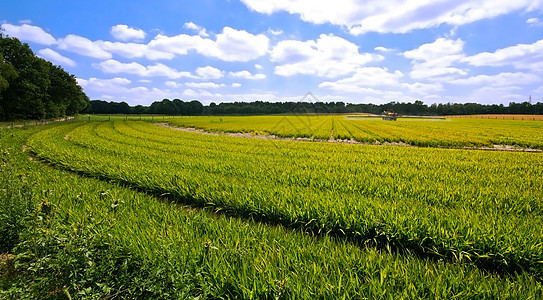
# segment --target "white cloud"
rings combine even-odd
[[[193,82],[186,82],[185,85],[192,88],[205,89],[214,89],[218,88],[223,87],[226,85],[224,84],[219,84],[211,82],[197,82],[199,83]]]
[[[258,73],[260,74],[252,74],[248,71],[247,70],[243,70],[241,71],[233,72],[229,72],[230,75],[234,77],[242,78],[252,80],[261,80],[266,78],[266,75],[264,74]]]
[[[543,26],[543,21],[538,18],[530,18],[525,22],[531,26]]]
[[[225,61],[234,62],[246,62],[257,58],[267,54],[269,45],[269,39],[263,34],[254,35],[244,30],[238,30],[228,27],[224,27],[222,33],[216,35],[216,40],[209,39],[199,36],[194,36],[183,34],[171,37],[163,35],[157,35],[149,44],[150,48],[159,51],[181,55],[185,55],[190,51],[194,51],[205,56],[212,57]]]
[[[177,83],[173,81],[166,81],[165,84],[167,87],[174,88],[178,88],[182,86],[182,85]]]
[[[522,94],[522,89],[518,87],[514,86],[499,87],[497,86],[487,86],[480,88],[473,91],[465,98],[472,99],[478,103],[489,103],[487,104],[515,102],[525,101],[527,96]]]
[[[224,76],[224,72],[214,67],[210,66],[205,66],[207,67],[200,67],[196,69],[196,74],[202,78],[203,79],[218,79],[223,77]]]
[[[198,30],[200,30],[200,27],[194,23],[192,22],[186,22],[184,25],[185,28],[197,31]]]
[[[114,74],[124,73],[136,75],[144,77],[165,77],[173,79],[184,77],[190,78],[194,78],[196,77],[189,72],[181,72],[163,64],[158,63],[154,65],[148,66],[144,66],[140,64],[135,62],[129,63],[122,63],[113,59],[109,59],[100,63],[95,66],[105,73],[109,73]]]
[[[159,51],[149,48],[146,44],[130,43],[113,42],[105,41],[96,41],[95,43],[101,47],[105,51],[117,54],[125,58],[140,58],[144,57],[150,60],[166,59],[167,60],[173,59],[175,55],[171,53]]]
[[[46,49],[42,49],[38,51],[38,54],[43,58],[50,61],[55,64],[59,65],[63,65],[71,67],[75,67],[76,65],[75,61],[67,57],[63,56],[57,52],[51,49],[47,48]]]
[[[239,83],[235,82],[237,83],[232,83],[231,86],[235,88],[241,87],[242,85],[243,84]]]
[[[303,21],[319,24],[328,23],[346,27],[349,32],[356,35],[369,32],[390,33],[405,33],[413,30],[430,28],[445,24],[457,26],[510,13],[516,11],[530,11],[543,9],[543,2],[530,0],[465,0],[461,1],[447,0],[440,1],[420,0],[389,1],[375,0],[362,1],[356,0],[342,0],[338,1],[320,0],[283,0],[277,1],[255,0],[241,0],[251,10],[261,13],[270,14],[283,11],[293,14],[298,14]]]
[[[506,72],[495,75],[479,75],[467,78],[457,79],[447,82],[451,84],[464,85],[470,85],[489,86],[502,87],[516,85],[523,85],[535,83],[540,82],[541,78],[533,74],[519,73],[511,73]]]
[[[410,93],[425,96],[429,96],[434,95],[437,93],[444,91],[442,84],[438,83],[424,83],[416,82],[412,84],[404,83],[403,82],[402,86],[407,89]]]
[[[543,71],[543,40],[540,40],[532,44],[520,44],[497,50],[494,52],[485,52],[477,54],[473,56],[467,57],[462,60],[474,66],[491,66],[495,67],[502,66],[512,66],[518,69],[527,69],[535,71]]]
[[[132,82],[128,79],[118,77],[110,79],[101,79],[92,77],[87,80],[86,79],[78,78],[77,79],[78,84],[83,88],[102,92],[108,92],[130,84]]]
[[[92,95],[93,99],[101,99],[111,101],[125,101],[132,105],[136,105],[140,104],[145,105],[149,105],[155,101],[159,101],[166,98],[172,99],[178,96],[178,92],[172,91],[168,89],[163,90],[156,88],[150,88],[139,86],[131,86],[131,82],[129,79],[123,78],[102,79],[93,77],[87,80],[79,78],[77,80],[87,94]]]
[[[254,35],[244,30],[238,30],[228,27],[224,27],[222,33],[217,35],[216,42],[216,48],[211,50],[207,53],[209,56],[213,56],[225,61],[237,61],[244,62],[252,60],[267,54],[269,46],[269,38],[262,34]],[[206,54],[204,50],[203,54]]]
[[[279,42],[271,51],[271,60],[279,64],[275,69],[275,74],[283,76],[292,76],[297,74],[316,75],[322,77],[332,78],[352,73],[362,66],[372,62],[379,61],[384,58],[380,55],[365,53],[359,53],[357,45],[340,37],[322,34],[317,40],[310,40],[305,42],[294,40],[287,40]]]
[[[20,40],[26,42],[31,42],[48,46],[53,45],[57,43],[56,39],[50,34],[45,31],[40,27],[27,24],[20,25],[20,26],[9,24],[2,24],[0,27],[4,32],[6,34],[13,37],[16,37]]]
[[[254,65],[255,69],[260,70],[264,69],[263,68],[263,66],[259,64],[256,64]]]
[[[111,53],[108,52],[102,49],[99,42],[94,42],[86,38],[76,35],[71,34],[63,38],[58,41],[59,45],[58,46],[60,49],[79,54],[85,56],[101,59],[108,59],[112,57]]]
[[[405,83],[400,80],[405,77],[401,71],[397,70],[393,72],[389,72],[386,68],[372,67],[366,67],[360,69],[352,76],[335,81],[327,81],[320,83],[318,87],[327,89],[344,94],[356,95],[356,97],[363,95],[367,96],[371,94],[371,97],[366,99],[379,103],[385,101],[382,99],[392,99],[406,101],[407,98],[411,99],[415,95],[426,97],[432,96],[444,90],[443,86],[439,83],[422,83],[418,82],[412,83]],[[374,97],[381,97],[380,99]]]
[[[162,52],[180,55],[186,55],[190,50],[197,51],[197,49],[212,48],[214,47],[214,41],[207,39],[205,39],[199,36],[194,36],[183,34],[171,37],[160,34],[150,41],[148,45],[151,49]]]
[[[394,50],[395,49],[385,48],[387,47],[377,46],[379,47],[375,47],[374,50],[381,52],[387,53],[389,52],[393,52]]]
[[[342,92],[356,92],[361,89],[371,87],[378,87],[387,86],[392,87],[400,85],[400,79],[404,76],[398,69],[392,73],[385,68],[373,67],[365,67],[357,70],[351,77],[345,78],[335,81],[326,81],[319,84],[319,88],[325,88]]]
[[[119,24],[119,25],[112,26],[110,32],[115,39],[122,41],[126,41],[135,40],[137,41],[142,40],[145,38],[146,34],[143,30],[130,27],[126,26],[128,25]]]
[[[458,75],[466,75],[467,71],[451,66],[455,63],[461,61],[464,57],[463,50],[464,42],[460,39],[453,40],[444,38],[439,38],[434,41],[435,42],[424,44],[417,48],[412,50],[403,52],[402,55],[407,58],[412,59],[413,70],[410,73],[410,77],[414,79],[440,80],[444,80],[456,77]]]
[[[191,30],[198,31],[198,34],[203,37],[208,37],[209,35],[206,30],[206,29],[200,26],[199,26],[192,22],[188,22],[184,24],[184,27]]]
[[[419,61],[439,61],[435,64],[442,64],[444,60],[448,61],[445,63],[448,64],[453,61],[458,60],[458,56],[462,56],[461,54],[463,50],[464,42],[460,39],[454,40],[443,38],[439,38],[434,41],[435,42],[424,44],[417,48],[403,53],[404,57]]]
[[[268,32],[273,35],[276,36],[280,35],[284,32],[282,30],[278,29],[279,30],[268,29]]]

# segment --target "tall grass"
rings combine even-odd
[[[543,228],[541,195],[543,191],[543,161],[540,154],[366,146],[320,143],[303,143],[210,136],[175,131],[143,123],[131,122],[67,124],[38,132],[29,139],[29,146],[36,155],[65,169],[124,183],[155,194],[166,194],[183,203],[210,207],[239,216],[261,220],[318,234],[328,233],[364,244],[456,262],[476,265],[487,270],[510,273],[527,272],[539,278],[542,274],[543,248]]]
[[[543,149],[543,122],[538,122],[507,119],[463,119],[457,118],[444,120],[430,119],[411,119],[401,118],[394,122],[383,121],[378,118],[365,118],[330,115],[313,116],[305,115],[295,115],[293,116],[258,116],[236,117],[202,117],[171,119],[165,121],[175,126],[186,127],[192,127],[212,132],[257,132],[270,134],[282,137],[302,137],[328,140],[331,136],[335,139],[355,140],[359,142],[370,143],[400,142],[416,146],[431,147],[492,147],[496,145],[503,145]]]
[[[68,295],[73,298],[134,298],[175,299],[212,298],[235,299],[281,299],[424,298],[447,299],[474,298],[511,298],[534,299],[541,297],[541,285],[528,275],[496,276],[463,264],[450,264],[362,248],[326,235],[315,238],[301,231],[215,214],[210,211],[181,206],[118,185],[69,173],[32,161],[22,152],[24,140],[32,135],[32,145],[37,151],[38,138],[57,144],[68,143],[74,129],[92,129],[76,123],[21,131],[0,131],[0,137],[3,154],[3,162],[10,166],[9,172],[1,172],[9,184],[6,189],[18,190],[17,178],[25,178],[34,208],[26,213],[29,218],[25,223],[23,238],[12,251],[15,255],[15,269],[7,278],[4,273],[0,278],[0,295],[4,298],[60,298]],[[74,154],[65,148],[65,160]],[[54,162],[68,167],[68,160]],[[2,198],[4,204],[11,200]],[[122,167],[125,162],[118,160]]]

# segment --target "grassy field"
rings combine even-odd
[[[252,132],[256,134],[269,134],[281,137],[298,137],[328,140],[332,139],[353,140],[360,142],[371,143],[400,142],[422,147],[492,147],[496,145],[502,145],[543,149],[543,122],[531,122],[519,120],[477,119],[428,119],[400,118],[396,121],[384,121],[379,118],[371,118],[362,116],[324,115],[318,116],[299,115],[295,116],[262,116],[240,117],[197,117],[165,120],[173,126],[186,127],[191,127],[212,132]]]
[[[2,294],[7,298],[20,298],[25,295],[60,297],[67,294],[77,298],[97,297],[294,299],[331,298],[433,298],[450,299],[481,298],[511,298],[534,299],[542,297],[543,225],[541,196],[543,192],[543,160],[540,153],[496,152],[469,150],[279,141],[208,135],[172,130],[144,122],[119,120],[112,122],[76,122],[1,131],[2,177],[1,202],[6,212],[2,237],[13,262],[2,275]],[[344,121],[336,116],[324,118],[321,127],[330,122]],[[182,118],[171,122],[198,121],[206,118]],[[50,164],[37,163],[36,157]]]

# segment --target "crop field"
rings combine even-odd
[[[518,120],[486,119],[423,119],[401,118],[394,122],[361,116],[322,115],[318,116],[298,115],[296,116],[260,116],[238,117],[199,117],[168,119],[167,122],[174,126],[202,129],[211,132],[251,132],[257,134],[268,134],[280,137],[298,137],[329,140],[331,139],[352,140],[365,143],[373,143],[400,142],[416,146],[431,147],[492,147],[496,145],[500,145],[543,149],[543,122],[537,121],[530,122]]]
[[[529,115],[507,114],[483,114],[481,115],[465,115],[449,116],[449,118],[464,118],[485,119],[494,119],[499,120],[497,119],[506,120],[520,120],[543,121],[543,115]]]
[[[90,296],[110,297],[116,293],[125,297],[205,298],[284,299],[341,298],[431,298],[452,299],[477,298],[510,298],[537,299],[542,297],[543,261],[543,159],[542,153],[445,149],[438,146],[495,144],[486,140],[504,127],[512,133],[509,144],[541,148],[540,122],[520,123],[513,121],[478,120],[428,121],[416,120],[388,122],[331,116],[295,117],[267,116],[263,117],[232,117],[167,119],[170,124],[214,131],[271,134],[287,137],[342,138],[341,133],[370,128],[368,136],[404,142],[409,133],[414,143],[428,143],[431,127],[442,139],[445,125],[472,133],[465,143],[460,141],[461,135],[448,136],[449,142],[430,148],[258,139],[180,131],[146,122],[117,119],[109,122],[74,121],[32,128],[1,130],[3,171],[4,199],[22,197],[14,190],[29,189],[40,212],[44,212],[44,203],[53,208],[50,215],[78,236],[100,236],[101,245],[109,245],[108,252],[128,266],[137,262],[138,277],[115,264],[108,289],[89,280],[74,281],[74,274],[49,282],[53,289]],[[45,239],[53,234],[47,228],[41,230]],[[29,243],[29,251],[39,252],[37,245]],[[532,130],[540,133],[529,139]],[[426,135],[417,135],[416,127]],[[402,126],[407,128],[399,139]]]

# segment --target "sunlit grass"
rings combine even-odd
[[[52,273],[29,273],[41,276],[29,278],[37,287],[42,282],[53,282],[53,291],[45,291],[43,295],[54,295],[63,291],[77,298],[107,297],[113,295],[128,297],[192,298],[198,296],[209,298],[261,299],[266,298],[292,299],[411,298],[512,298],[535,299],[541,296],[541,285],[527,274],[498,276],[484,272],[467,264],[455,264],[418,258],[408,254],[392,254],[357,246],[338,238],[322,235],[317,238],[298,230],[264,224],[248,218],[241,219],[222,214],[217,215],[212,211],[182,207],[118,185],[55,170],[48,166],[31,161],[22,151],[26,138],[30,136],[32,149],[53,163],[82,172],[92,170],[72,162],[76,155],[102,176],[112,176],[107,172],[100,173],[96,164],[105,165],[91,153],[108,153],[116,162],[111,168],[131,172],[131,162],[115,151],[125,149],[128,156],[136,154],[127,142],[135,138],[128,133],[156,136],[154,147],[170,139],[172,148],[180,149],[183,144],[194,140],[196,152],[206,144],[227,148],[239,143],[240,149],[250,141],[218,137],[214,139],[196,139],[197,135],[185,135],[144,124],[119,122],[112,124],[69,124],[23,131],[3,131],[0,137],[4,171],[1,177],[6,195],[23,187],[30,189],[34,204],[47,203],[51,211],[48,218],[54,218],[77,231],[62,233],[77,239],[90,238],[101,233],[103,241],[113,253],[128,255],[139,264],[138,270],[126,270],[127,286],[117,286],[112,282],[84,281],[85,277],[68,279]],[[138,175],[144,180],[150,180],[159,173],[167,173],[177,166],[165,166],[150,175],[145,169]],[[98,137],[117,131],[111,140],[126,138],[119,148]],[[88,153],[81,148],[84,138],[91,138],[103,150],[98,150],[87,144]],[[76,269],[62,269],[69,274],[92,274]],[[203,197],[213,197],[213,186],[208,192],[201,190]],[[42,228],[51,234],[61,234],[51,228]],[[167,156],[172,152],[156,148]],[[27,286],[26,292],[40,291]],[[49,263],[59,263],[50,255]],[[144,139],[138,138],[133,141],[142,144]],[[137,276],[142,272],[148,275],[144,278]],[[102,152],[111,145],[110,152]],[[109,274],[103,273],[103,278],[109,278]],[[84,132],[95,134],[85,137]],[[158,184],[150,182],[149,188]],[[219,150],[211,155],[220,155]],[[85,258],[85,251],[79,256]],[[177,182],[183,185],[180,177]]]

